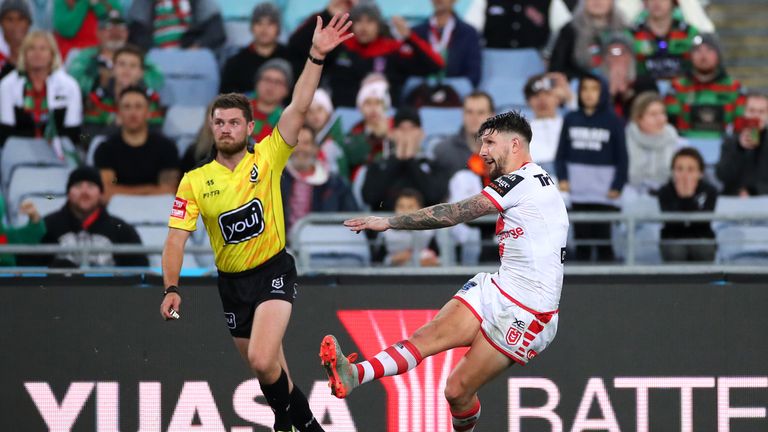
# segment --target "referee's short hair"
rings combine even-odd
[[[216,109],[229,109],[233,108],[240,109],[247,122],[253,121],[253,115],[250,102],[247,97],[239,93],[228,93],[226,94],[220,94],[212,103],[210,111],[210,116],[213,120],[213,114]]]
[[[495,132],[504,133],[517,133],[526,140],[526,144],[530,144],[532,137],[532,133],[530,125],[523,115],[518,111],[509,111],[489,118],[482,124],[478,132],[478,137],[482,137],[487,134],[491,134]]]

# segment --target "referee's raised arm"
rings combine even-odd
[[[282,113],[277,126],[280,133],[287,144],[294,147],[297,142],[298,133],[305,120],[306,115],[309,109],[314,93],[318,86],[325,57],[338,45],[354,35],[347,32],[353,22],[348,20],[349,14],[346,13],[342,15],[336,14],[324,29],[320,15],[316,19],[316,25],[311,46],[305,66],[295,85],[291,102]]]

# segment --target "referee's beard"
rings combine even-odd
[[[248,141],[248,137],[239,142],[234,140],[234,138],[230,137],[226,137],[219,140],[215,140],[215,145],[218,152],[225,156],[230,157],[235,155],[243,151],[246,147]]]

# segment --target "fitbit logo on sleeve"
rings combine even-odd
[[[253,199],[253,200],[238,208],[219,215],[218,222],[225,244],[236,244],[259,236],[264,231],[263,207],[260,199]]]

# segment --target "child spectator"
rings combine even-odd
[[[550,173],[554,175],[554,163],[563,123],[563,119],[558,110],[559,106],[567,101],[572,97],[570,89],[564,75],[559,73],[537,74],[529,78],[524,87],[526,102],[533,112],[534,118],[529,120],[533,136],[530,146],[530,150],[533,161]]]
[[[569,192],[573,211],[596,212],[617,211],[620,192],[627,180],[627,169],[628,161],[623,122],[618,118],[610,107],[608,87],[605,81],[594,75],[587,75],[579,82],[579,110],[570,113],[565,116],[555,163],[560,189],[565,192]],[[574,223],[574,238],[583,244],[576,245],[576,260],[583,261],[591,260],[593,249],[596,249],[598,261],[609,262],[615,260],[611,244],[587,245],[583,243],[597,240],[606,243],[610,243],[611,235],[611,224],[599,222]]]
[[[386,252],[384,264],[388,266],[410,266],[415,265],[425,267],[439,266],[439,261],[434,244],[435,231],[420,231],[388,230],[381,234]],[[418,191],[410,189],[403,189],[396,198],[394,212],[398,215],[415,211],[423,208],[424,204],[423,196]]]
[[[349,164],[344,149],[345,136],[340,116],[334,116],[334,108],[329,95],[324,89],[316,89],[306,120],[307,124],[315,131],[316,141],[320,146],[320,151],[318,158],[331,173],[338,174],[344,178],[350,178]]]
[[[717,189],[703,179],[704,169],[704,161],[698,151],[692,148],[681,148],[674,156],[672,162],[672,179],[660,189],[658,198],[662,212],[692,212],[699,211],[712,212],[715,208],[717,197]],[[669,222],[664,224],[661,234],[662,243],[660,247],[664,261],[713,261],[716,253],[715,235],[709,222]],[[686,239],[700,240],[705,239],[711,239],[713,244],[684,244]]]
[[[392,122],[387,113],[391,106],[388,82],[381,74],[371,74],[363,83],[357,96],[357,107],[364,119],[352,127],[344,144],[344,149],[353,179],[361,166],[371,162],[383,152],[384,142],[392,129]]]

